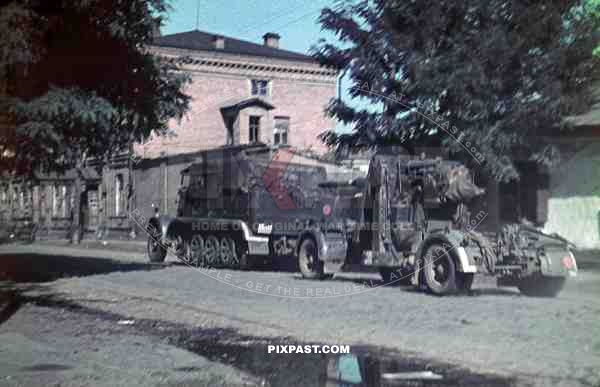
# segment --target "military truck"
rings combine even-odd
[[[242,147],[227,147],[206,152],[199,161],[191,164],[181,172],[181,177],[176,216],[158,213],[148,223],[148,256],[151,262],[164,261],[168,249],[187,263],[199,266],[226,267],[248,269],[258,262],[268,261],[274,256],[295,255],[297,241],[320,227],[314,223],[318,217],[317,204],[319,200],[318,183],[326,180],[325,168],[292,163],[277,158],[282,154],[263,146],[246,146]]]
[[[202,161],[191,165],[182,172],[177,216],[160,215],[152,219],[149,225],[148,255],[151,261],[163,261],[168,248],[188,264],[248,269],[258,260],[292,257],[303,277],[313,279],[328,278],[348,264],[376,267],[385,282],[416,285],[438,296],[469,290],[477,273],[498,276],[498,285],[518,287],[525,295],[554,296],[561,290],[567,277],[576,273],[577,267],[569,242],[557,235],[547,235],[532,227],[521,224],[506,224],[491,239],[476,230],[486,213],[471,214],[467,205],[485,192],[475,185],[468,169],[458,162],[436,159],[417,160],[392,154],[377,154],[371,160],[367,176],[350,180],[332,179],[322,167],[291,163],[267,148],[235,148],[230,151],[224,150],[215,157],[206,156]]]

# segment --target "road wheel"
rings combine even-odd
[[[411,285],[411,276],[408,272],[403,272],[400,268],[390,267],[380,267],[379,272],[382,279],[386,284],[403,285]]]
[[[562,289],[566,281],[565,277],[554,277],[533,276],[522,279],[518,287],[521,293],[528,296],[539,297],[555,297]]]
[[[176,234],[175,236],[171,237],[173,249],[172,247],[172,253],[179,259],[185,262],[186,244],[182,235],[180,234]]]
[[[204,240],[201,235],[197,234],[192,237],[191,243],[188,245],[189,253],[189,264],[198,267],[205,264],[204,260]]]
[[[164,262],[166,255],[166,250],[160,242],[160,235],[149,235],[147,242],[147,253],[149,261],[155,263]]]
[[[425,284],[430,292],[437,295],[444,295],[454,293],[459,289],[459,281],[457,281],[457,274],[454,261],[452,257],[441,244],[434,243],[429,245],[425,253],[424,258],[423,276]]]
[[[219,241],[216,237],[211,235],[206,238],[203,251],[204,253],[203,261],[208,265],[214,265],[218,263],[220,256],[220,245]]]
[[[324,266],[323,262],[319,260],[318,253],[318,248],[314,239],[310,238],[304,238],[301,242],[298,251],[298,267],[303,277],[309,279],[323,279],[330,278],[333,276],[324,273]]]
[[[237,259],[235,246],[235,242],[231,238],[227,237],[222,237],[220,241],[220,249],[219,253],[221,262],[227,267],[231,267],[235,263]]]

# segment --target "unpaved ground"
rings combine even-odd
[[[217,271],[206,274],[181,265],[153,266],[146,265],[141,254],[53,248],[52,253],[61,257],[48,257],[48,246],[0,247],[0,257],[3,270],[12,261],[11,274],[22,279],[35,277],[39,284],[28,295],[52,295],[39,305],[25,304],[0,327],[0,335],[21,335],[37,342],[36,328],[23,333],[25,321],[32,321],[31,315],[57,320],[52,312],[67,304],[67,312],[82,316],[73,306],[92,312],[85,315],[113,328],[119,319],[130,319],[135,322],[124,332],[105,329],[106,343],[117,342],[102,347],[117,358],[114,373],[131,368],[127,360],[133,355],[145,365],[144,356],[152,357],[155,340],[189,350],[190,335],[204,336],[209,331],[210,341],[192,339],[202,370],[232,364],[233,370],[215,368],[216,378],[222,385],[252,382],[287,385],[259,369],[261,364],[279,364],[281,357],[265,356],[264,342],[307,342],[350,344],[361,350],[392,353],[420,364],[420,359],[466,367],[475,372],[497,374],[501,379],[476,379],[477,385],[502,385],[506,383],[519,385],[598,386],[600,380],[600,274],[582,271],[556,299],[525,298],[512,289],[497,289],[490,280],[479,282],[469,296],[437,298],[408,288],[390,287],[368,288],[379,283],[376,276],[345,273],[327,282],[305,281],[292,273]],[[246,352],[244,366],[213,358],[210,342],[224,346],[229,342],[257,350]],[[177,378],[149,359],[149,368],[167,373],[164,380],[178,384]],[[152,322],[170,327],[165,336],[146,328]],[[333,296],[326,298],[294,298],[295,291],[302,297],[311,289],[314,296],[321,287],[321,295]],[[310,355],[292,355],[297,362],[287,368],[310,362]],[[450,376],[452,366],[440,366]],[[191,377],[206,381],[207,376],[200,374]],[[130,344],[132,335],[142,344]],[[88,345],[81,342],[70,345],[75,348]],[[467,384],[468,378],[459,379],[458,385]],[[62,276],[78,276],[48,282]],[[98,255],[119,260],[98,259]],[[43,312],[26,308],[46,308]],[[62,337],[74,336],[66,330]],[[168,354],[168,360],[179,355]],[[0,351],[0,360],[7,355]],[[14,265],[16,259],[24,265]]]

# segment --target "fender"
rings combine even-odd
[[[150,237],[160,238],[159,241],[164,246],[168,240],[168,231],[170,226],[175,222],[176,218],[166,215],[162,215],[158,217],[159,218],[154,217],[149,220],[146,230]]]
[[[201,229],[195,229],[197,224],[202,223],[217,225],[222,225],[224,230],[239,232],[243,241],[247,242],[248,246],[248,253],[251,255],[269,255],[269,238],[264,236],[258,236],[253,234],[250,228],[244,221],[236,219],[221,219],[181,217],[173,217],[166,215],[150,219],[148,228],[147,232],[152,236],[160,237],[160,243],[164,245],[169,241],[169,234],[171,227],[176,224],[181,225],[186,232],[197,233],[202,233]]]
[[[298,236],[298,242],[307,237],[311,237],[316,241],[320,260],[325,262],[332,261],[340,261],[344,262],[346,259],[348,247],[348,243],[343,234],[332,236],[327,236],[321,231],[317,229],[311,229],[303,232]],[[296,251],[296,255],[299,253],[300,243],[297,244]]]
[[[451,255],[455,261],[457,271],[465,273],[477,273],[477,267],[473,261],[469,257],[464,248],[460,244],[463,238],[461,233],[455,231],[451,231],[447,233],[437,233],[428,235],[418,248],[416,256],[420,259],[422,259],[424,251],[429,244],[433,242],[437,242],[451,246]]]

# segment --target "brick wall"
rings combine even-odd
[[[324,115],[324,109],[336,93],[336,77],[329,74],[325,76],[310,75],[309,70],[314,72],[320,69],[318,65],[312,63],[306,64],[280,61],[279,65],[287,65],[306,70],[306,76],[299,70],[286,75],[280,72],[254,71],[244,68],[226,68],[210,69],[200,66],[188,65],[183,69],[190,73],[192,82],[187,88],[186,93],[192,97],[189,111],[180,122],[171,122],[170,127],[175,133],[171,136],[164,136],[136,146],[136,152],[146,158],[154,158],[198,151],[225,145],[227,141],[227,129],[220,111],[221,107],[232,105],[244,99],[251,98],[251,79],[269,79],[269,95],[263,99],[276,107],[272,111],[260,107],[249,107],[240,112],[236,127],[240,129],[238,138],[241,144],[248,142],[248,116],[257,114],[261,116],[261,142],[273,143],[273,133],[274,117],[285,116],[290,118],[290,127],[288,137],[288,144],[305,149],[310,148],[322,154],[327,150],[317,137],[322,131],[335,128],[335,122]],[[252,59],[244,58],[249,63],[253,60],[267,63],[264,58]]]

